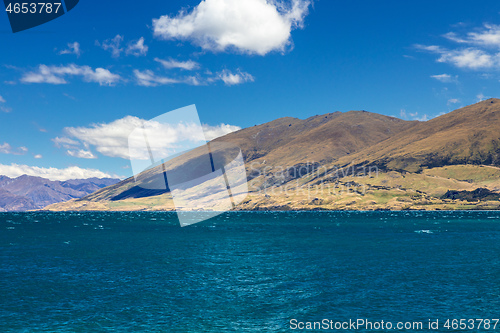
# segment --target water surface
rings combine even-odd
[[[290,320],[315,321],[327,318],[338,321],[361,318],[390,321],[426,321],[430,318],[498,318],[500,311],[500,212],[324,212],[228,213],[204,222],[181,229],[174,213],[135,213],[0,213],[0,331],[27,332],[37,331],[64,332],[136,331],[163,332],[271,332],[290,331]]]

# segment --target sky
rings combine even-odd
[[[0,174],[12,177],[27,174],[58,180],[94,177],[128,177],[132,175],[127,148],[127,138],[137,125],[170,111],[195,104],[202,124],[213,137],[282,117],[304,118],[336,111],[363,110],[406,119],[424,121],[490,97],[500,97],[500,2],[485,0],[479,5],[470,1],[454,1],[290,0],[119,1],[81,0],[73,10],[53,21],[19,33],[12,33],[6,13],[0,15]]]

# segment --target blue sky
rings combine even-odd
[[[81,0],[77,7],[62,17],[41,26],[15,34],[11,32],[6,13],[0,14],[0,38],[3,51],[0,55],[0,173],[12,176],[25,173],[60,179],[106,175],[130,176],[129,163],[120,149],[109,145],[109,135],[114,143],[126,134],[134,120],[153,118],[168,111],[196,103],[201,120],[219,134],[288,116],[302,118],[335,111],[363,110],[410,119],[425,120],[489,97],[498,97],[500,60],[500,4],[496,1],[483,1],[480,6],[469,1],[377,1],[290,0],[276,1],[252,0],[158,1],[121,1],[119,5],[108,1]]]

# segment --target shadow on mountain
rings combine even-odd
[[[146,189],[139,186],[135,186],[109,199],[112,201],[115,201],[132,198],[142,198],[146,197],[162,195],[163,194],[168,193],[171,191],[167,188],[168,189]]]

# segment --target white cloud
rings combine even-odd
[[[144,39],[142,36],[139,40],[130,42],[127,47],[126,54],[131,54],[135,56],[144,56],[147,54],[149,47],[145,45],[144,44]]]
[[[254,78],[251,74],[238,70],[234,73],[226,69],[223,70],[215,74],[210,73],[208,77],[200,77],[200,75],[190,76],[185,76],[177,78],[168,77],[155,74],[152,70],[146,70],[142,71],[137,69],[133,71],[135,78],[136,84],[141,86],[152,87],[171,84],[185,84],[197,86],[201,85],[205,85],[219,81],[223,81],[227,86],[241,84],[247,82],[253,82]]]
[[[460,37],[457,33],[451,32],[444,35],[447,38],[452,41],[459,43],[469,44],[473,44],[488,47],[500,48],[500,25],[484,24],[483,29],[478,29],[473,32],[468,32],[465,37]]]
[[[0,111],[7,113],[11,112],[12,110],[12,109],[3,105],[0,105]],[[0,98],[0,103],[6,103],[6,101],[1,95]]]
[[[178,83],[181,81],[167,77],[160,76],[156,75],[150,70],[146,70],[142,71],[138,70],[133,70],[136,80],[137,84],[141,86],[145,86],[150,87],[154,86],[170,84]]]
[[[425,114],[421,116],[419,116],[418,112],[414,112],[416,113],[411,113],[409,114],[412,120],[422,121],[426,121],[428,120],[428,116]]]
[[[195,86],[204,85],[206,84],[206,80],[202,80],[197,76],[188,76],[183,79],[183,81],[184,83]]]
[[[453,99],[449,99],[447,102],[447,105],[450,105],[460,103],[460,100],[455,98],[451,98]]]
[[[0,174],[13,178],[25,175],[41,177],[56,181],[56,180],[63,181],[73,179],[103,178],[123,178],[116,175],[107,173],[94,169],[85,169],[75,166],[62,169],[54,168],[44,168],[24,165],[14,164],[8,165],[0,164]]]
[[[122,47],[121,45],[124,40],[123,36],[118,34],[114,38],[105,40],[101,43],[98,41],[95,42],[96,45],[101,47],[105,50],[111,52],[112,57],[116,58],[120,56],[123,51],[128,55],[141,56],[145,56],[149,50],[148,46],[144,44],[144,37],[139,38],[138,40],[132,41],[128,43],[126,48]]]
[[[488,97],[486,96],[482,93],[480,93],[475,97],[477,98],[477,102],[480,102],[486,99]]]
[[[431,75],[431,78],[433,78],[441,82],[446,83],[457,83],[458,81],[458,75],[454,76],[453,76],[449,74],[441,74],[437,75]]]
[[[72,100],[76,101],[77,99],[73,96],[67,93],[63,93],[64,96]]]
[[[0,144],[0,153],[9,154],[11,152],[11,148],[10,144],[6,143],[2,144]]]
[[[59,53],[60,55],[67,54],[75,54],[78,58],[81,54],[80,44],[77,42],[73,42],[75,43],[69,43],[67,44],[68,48],[60,51]]]
[[[51,140],[55,143],[56,147],[60,148],[62,147],[68,149],[73,149],[80,144],[79,142],[66,137],[57,137]]]
[[[158,58],[154,58],[155,61],[160,63],[164,68],[169,69],[178,68],[191,71],[192,70],[197,69],[201,66],[196,62],[191,60],[183,61],[179,61],[171,59],[167,60],[163,60]]]
[[[4,142],[3,144],[0,144],[0,153],[6,154],[21,155],[25,155],[28,150],[29,149],[23,146],[19,147],[15,150],[13,149],[9,143]]]
[[[448,63],[456,67],[465,69],[478,70],[500,69],[500,37],[500,25],[485,24],[482,28],[475,31],[469,32],[462,36],[454,32],[450,32],[444,35],[445,38],[461,46],[452,49],[434,45],[429,46],[421,45],[416,45],[417,48],[441,55],[436,62]]]
[[[218,74],[219,79],[220,79],[227,85],[235,85],[240,84],[246,82],[253,82],[254,78],[251,74],[243,72],[242,73],[239,69],[236,73],[233,73],[227,70],[224,70],[219,73]]]
[[[414,46],[418,49],[427,51],[432,52],[440,53],[443,49],[439,46],[433,45],[429,45],[415,44]]]
[[[129,136],[136,128],[140,128],[146,123],[147,129],[151,129],[152,136],[149,137],[150,148],[154,152],[162,152],[176,148],[179,142],[187,140],[200,140],[197,126],[187,124],[182,124],[174,126],[167,124],[144,120],[133,116],[127,116],[109,123],[94,124],[88,127],[68,127],[64,129],[66,136],[64,142],[74,142],[77,140],[87,147],[92,146],[100,153],[106,156],[112,157],[140,159],[149,158],[148,151],[129,151]],[[205,134],[205,139],[210,140],[222,136],[240,129],[240,127],[226,124],[222,124],[215,126],[203,125],[203,130]],[[131,140],[145,140],[142,136]],[[63,138],[57,138],[59,142],[63,142]]]
[[[500,54],[496,54],[492,55],[480,49],[468,48],[467,49],[455,50],[446,50],[441,53],[441,57],[436,61],[440,62],[449,63],[457,67],[462,68],[475,69],[473,70],[483,69],[487,69],[500,66]]]
[[[97,68],[94,70],[88,66],[80,66],[73,64],[65,66],[49,66],[41,64],[43,65],[39,65],[38,71],[30,72],[26,73],[21,79],[21,82],[26,83],[37,83],[60,84],[67,84],[65,77],[70,76],[80,76],[85,82],[95,82],[102,86],[106,85],[111,87],[123,79],[119,76],[121,75],[111,73],[109,70],[102,68]]]
[[[409,120],[426,121],[428,120],[428,116],[425,114],[421,116],[419,116],[418,112],[413,113],[409,113],[404,109],[400,109],[400,118],[404,120]]]
[[[114,38],[105,40],[101,43],[100,44],[97,40],[95,45],[100,46],[105,50],[110,51],[113,57],[119,57],[120,55],[124,50],[122,47],[120,47],[122,41],[123,41],[124,37],[118,34]]]
[[[34,155],[35,160],[36,159],[40,159],[44,157],[40,154],[38,154]]]
[[[80,150],[67,150],[67,154],[70,156],[79,158],[90,159],[96,159],[97,157],[91,151],[82,149],[78,149]]]
[[[214,139],[225,135],[236,131],[241,130],[241,127],[233,125],[225,124],[221,124],[217,126],[211,126],[204,124],[202,126],[205,136],[206,140],[210,141]]]
[[[483,50],[475,48],[470,48],[451,50],[438,46],[433,45],[429,46],[421,45],[416,45],[417,48],[423,50],[438,54],[441,56],[436,60],[437,62],[448,63],[460,68],[477,70],[484,69],[489,69],[497,67],[500,67],[500,53],[495,54],[491,54]]]
[[[272,51],[279,51],[284,52],[291,44],[291,30],[298,28],[302,28],[305,16],[307,16],[310,0],[271,1],[261,0],[203,0],[190,11],[182,10],[175,16],[165,15],[153,20],[154,35],[164,40],[187,40],[207,50],[214,51],[225,51],[231,48],[244,53],[264,55]]]

